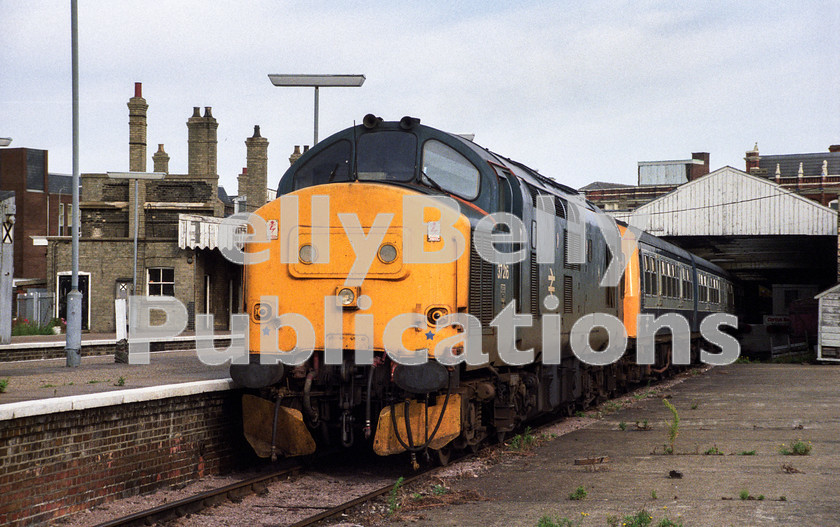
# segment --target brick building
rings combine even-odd
[[[745,153],[746,173],[774,181],[784,188],[792,191],[837,210],[840,191],[840,145],[831,145],[826,152],[773,155],[761,156],[756,142],[754,149]]]
[[[703,152],[692,153],[692,158],[687,160],[645,161],[638,162],[637,168],[638,186],[601,182],[595,182],[579,189],[584,193],[587,199],[606,211],[631,211],[659,197],[672,191],[681,185],[699,178],[709,173],[709,153]]]
[[[16,283],[45,286],[47,277],[47,246],[38,242],[46,236],[69,235],[72,198],[71,176],[48,173],[48,151],[29,148],[2,148],[0,152],[0,190],[14,192],[16,209],[14,232],[14,277]]]
[[[831,145],[827,152],[772,155],[760,155],[757,142],[753,149],[745,153],[746,173],[776,182],[783,188],[837,210],[840,193],[840,145]],[[680,186],[709,173],[709,153],[693,153],[691,160],[638,162],[638,186],[601,182],[594,182],[580,189],[588,199],[606,211],[630,211],[674,190]]]
[[[188,307],[190,325],[194,322],[194,313],[214,314],[217,329],[228,328],[230,313],[238,312],[241,301],[241,267],[230,263],[216,250],[181,249],[178,243],[179,214],[188,214],[219,218],[232,211],[232,204],[218,183],[217,164],[217,122],[208,106],[202,112],[197,106],[187,121],[188,135],[188,174],[169,174],[169,157],[161,143],[153,156],[154,171],[166,173],[163,180],[139,180],[138,189],[139,214],[135,213],[135,180],[109,179],[106,173],[82,174],[82,192],[80,202],[81,233],[79,251],[80,288],[83,295],[83,328],[93,331],[111,332],[115,330],[114,300],[131,294],[133,281],[135,295],[172,295]],[[57,296],[57,315],[63,317],[70,285],[71,247],[69,239],[50,237],[47,272],[49,287]],[[137,83],[134,96],[129,101],[129,171],[146,172],[146,113],[148,106]],[[250,140],[262,153],[255,152],[253,161],[249,144],[248,163],[256,174],[265,173],[267,140],[260,138],[258,129]],[[137,276],[133,278],[135,222],[138,229]],[[250,188],[246,177],[245,187]]]

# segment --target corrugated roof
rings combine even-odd
[[[772,181],[751,175],[730,167],[724,167],[704,177],[688,183],[638,208],[630,217],[630,223],[658,236],[726,236],[749,235],[837,235],[837,212],[783,188]]]

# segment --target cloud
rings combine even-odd
[[[186,172],[186,121],[195,106],[212,106],[218,125],[220,181],[235,194],[235,178],[246,161],[244,141],[258,123],[269,140],[269,181],[276,186],[294,145],[312,143],[313,90],[270,86],[267,73],[365,73],[368,79],[362,88],[323,89],[320,100],[320,138],[358,122],[369,111],[391,120],[411,113],[434,127],[458,133],[475,133],[477,142],[576,187],[598,180],[633,183],[638,160],[688,158],[692,151],[711,151],[713,168],[725,164],[743,167],[742,154],[758,139],[764,152],[819,151],[838,141],[838,37],[835,29],[840,8],[813,1],[759,9],[749,4],[717,2],[690,5],[659,2],[516,3],[484,2],[403,4],[355,3],[148,1],[109,2],[89,0],[80,3],[81,169],[92,172],[127,169],[127,104],[135,81],[142,81],[149,106],[148,155],[162,142],[171,156],[171,171]],[[14,145],[49,149],[52,170],[70,172],[69,8],[65,1],[4,2],[0,33],[0,135],[14,137]]]

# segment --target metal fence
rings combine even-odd
[[[36,290],[25,293],[21,293],[17,295],[16,313],[19,321],[25,319],[32,323],[37,323],[38,325],[45,326],[52,320],[54,311],[54,294],[43,291]]]

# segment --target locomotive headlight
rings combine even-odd
[[[352,289],[348,288],[343,288],[339,290],[337,295],[342,306],[349,306],[353,304],[355,300],[355,293]]]
[[[307,264],[311,264],[316,257],[316,253],[314,248],[310,244],[305,244],[300,247],[299,252],[299,258],[302,263]]]
[[[395,246],[387,243],[382,245],[379,249],[378,254],[379,259],[384,263],[388,264],[394,262],[397,257],[397,250]]]
[[[271,318],[272,314],[271,305],[263,303],[258,303],[254,305],[253,316],[256,321],[266,320]]]

